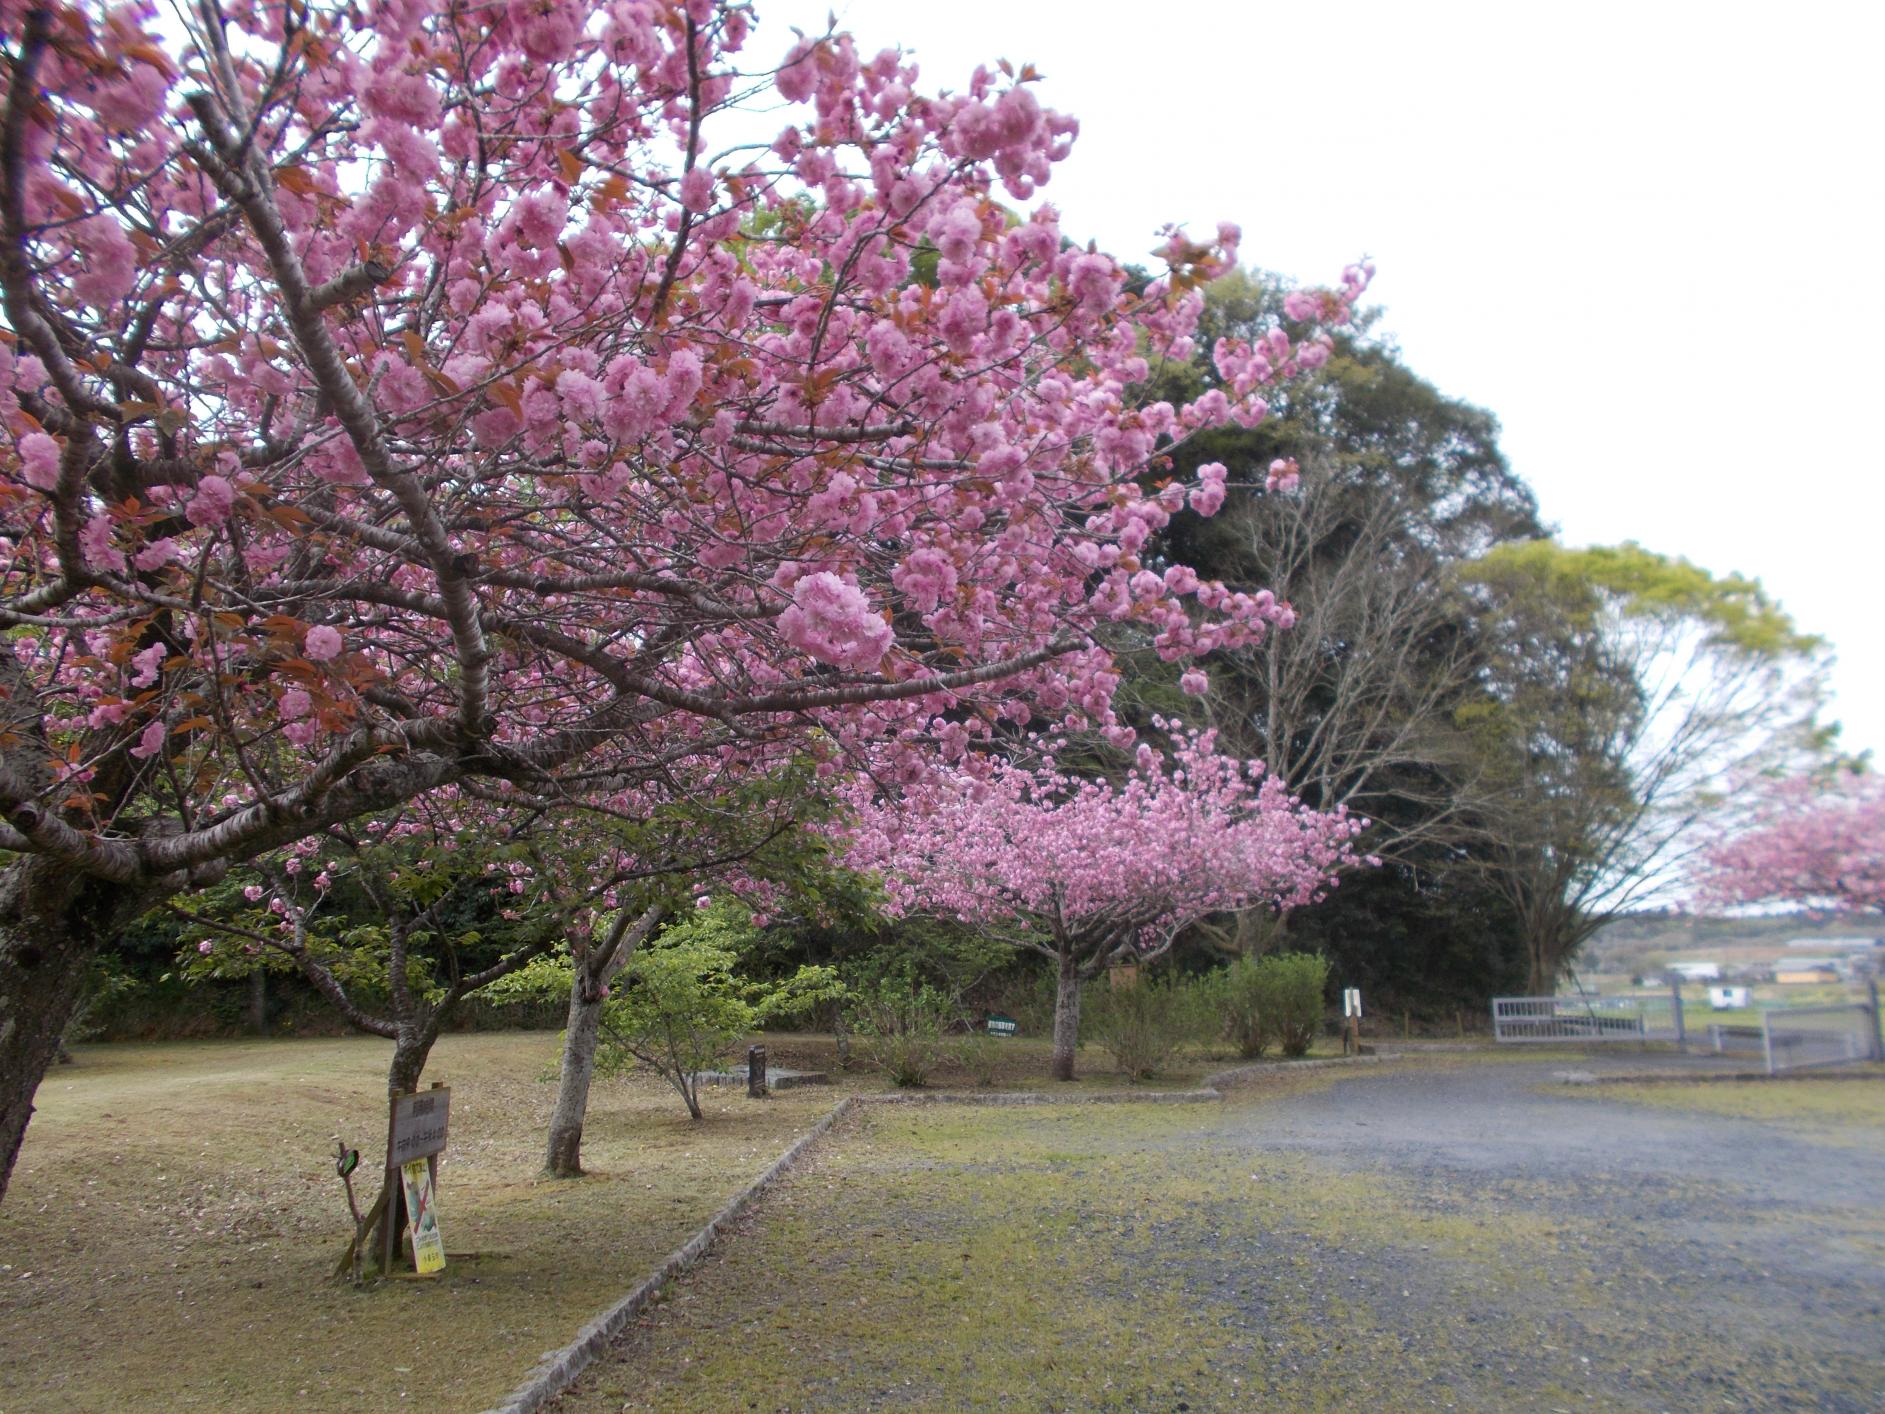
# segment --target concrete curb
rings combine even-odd
[[[723,1231],[796,1164],[803,1154],[859,1103],[855,1095],[843,1099],[753,1181],[738,1193],[683,1245],[675,1251],[627,1295],[581,1329],[575,1340],[560,1350],[547,1353],[529,1378],[487,1414],[531,1414],[570,1386],[587,1367],[668,1282],[693,1266]]]
[[[582,1328],[571,1344],[546,1354],[526,1381],[485,1414],[533,1414],[572,1384],[669,1281],[693,1267],[731,1223],[741,1216],[846,1114],[865,1105],[928,1105],[1017,1106],[1124,1103],[1171,1104],[1220,1102],[1223,1098],[1218,1083],[1233,1084],[1265,1075],[1380,1061],[1388,1057],[1366,1056],[1241,1066],[1209,1076],[1201,1088],[1186,1091],[1018,1092],[983,1094],[972,1092],[897,1093],[847,1096],[624,1297]]]
[[[1222,1088],[1305,1071],[1361,1065],[1372,1065],[1399,1058],[1399,1052],[1369,1055],[1272,1062],[1256,1062],[1227,1069],[1207,1076],[1201,1083],[1203,1088],[1215,1091]]]
[[[978,1107],[1041,1106],[1120,1103],[1206,1103],[1222,1100],[1219,1092],[1209,1087],[1184,1091],[1037,1092],[929,1092],[872,1094],[858,1097],[860,1104],[875,1106],[921,1106],[952,1105]]]
[[[1885,1075],[1878,1072],[1816,1071],[1785,1071],[1771,1075],[1763,1071],[1743,1071],[1723,1073],[1685,1073],[1647,1072],[1596,1075],[1588,1072],[1554,1072],[1553,1083],[1578,1086],[1633,1085],[1692,1085],[1730,1083],[1757,1083],[1779,1081],[1852,1082],[1885,1080]]]

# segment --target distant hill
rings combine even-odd
[[[1587,943],[1579,958],[1578,971],[1585,974],[1654,972],[1670,961],[1705,958],[1730,964],[1769,960],[1781,954],[1790,940],[1812,938],[1885,937],[1885,918],[1873,913],[1824,911],[1796,912],[1739,918],[1708,916],[1665,910],[1626,915],[1607,924]]]

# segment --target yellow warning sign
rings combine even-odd
[[[428,1158],[417,1158],[404,1163],[401,1169],[415,1268],[418,1274],[427,1275],[442,1271],[447,1263],[437,1219],[435,1178]]]

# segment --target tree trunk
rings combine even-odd
[[[415,1092],[439,1028],[434,1023],[421,1025],[401,1025],[388,1075],[388,1103],[400,1095]],[[387,1224],[403,1224],[404,1214],[401,1188],[397,1171],[387,1166],[383,1175],[382,1193],[376,1200],[380,1214],[370,1236],[368,1266],[378,1265],[385,1250]],[[393,1240],[394,1259],[397,1263],[400,1237],[396,1229]]]
[[[578,968],[572,981],[557,1099],[549,1129],[545,1171],[555,1177],[581,1177],[581,1146],[586,1110],[593,1074],[603,1000],[601,987],[594,985],[585,968]]]
[[[1539,997],[1555,995],[1560,968],[1557,949],[1551,936],[1539,928],[1530,928],[1526,935],[1528,966],[1528,995]]]
[[[258,1036],[264,1037],[268,1036],[267,997],[267,974],[264,968],[257,966],[250,972],[248,1005],[250,1029]]]
[[[4,1197],[31,1116],[36,1088],[59,1053],[62,1033],[79,1003],[89,967],[105,943],[168,892],[164,887],[118,885],[82,874],[65,863],[40,856],[20,857],[0,872],[0,1200]]]
[[[1071,1082],[1075,1077],[1075,1053],[1078,1041],[1078,1028],[1080,1004],[1080,980],[1077,967],[1072,957],[1064,955],[1059,959],[1051,1073],[1054,1079]]]
[[[574,969],[556,1102],[549,1128],[545,1170],[554,1177],[581,1177],[581,1144],[599,1034],[601,1012],[607,989],[640,944],[665,915],[665,910],[650,907],[630,922],[619,918],[607,945],[578,960]]]

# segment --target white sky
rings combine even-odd
[[[923,62],[925,88],[961,88],[976,63],[1005,58],[1040,68],[1042,101],[1082,120],[1082,138],[1043,195],[1061,208],[1067,226],[1124,259],[1144,258],[1164,222],[1242,224],[1246,262],[1319,284],[1364,253],[1380,267],[1371,295],[1412,370],[1502,419],[1504,450],[1569,543],[1636,541],[1716,570],[1757,575],[1805,628],[1829,637],[1839,654],[1833,715],[1845,723],[1847,748],[1885,751],[1885,651],[1876,627],[1885,529],[1885,280],[1878,267],[1885,202],[1885,7],[1874,3],[1493,3],[1108,3],[1104,0],[762,1],[748,63],[784,53],[792,26],[821,31],[831,9],[867,55],[898,44]]]

